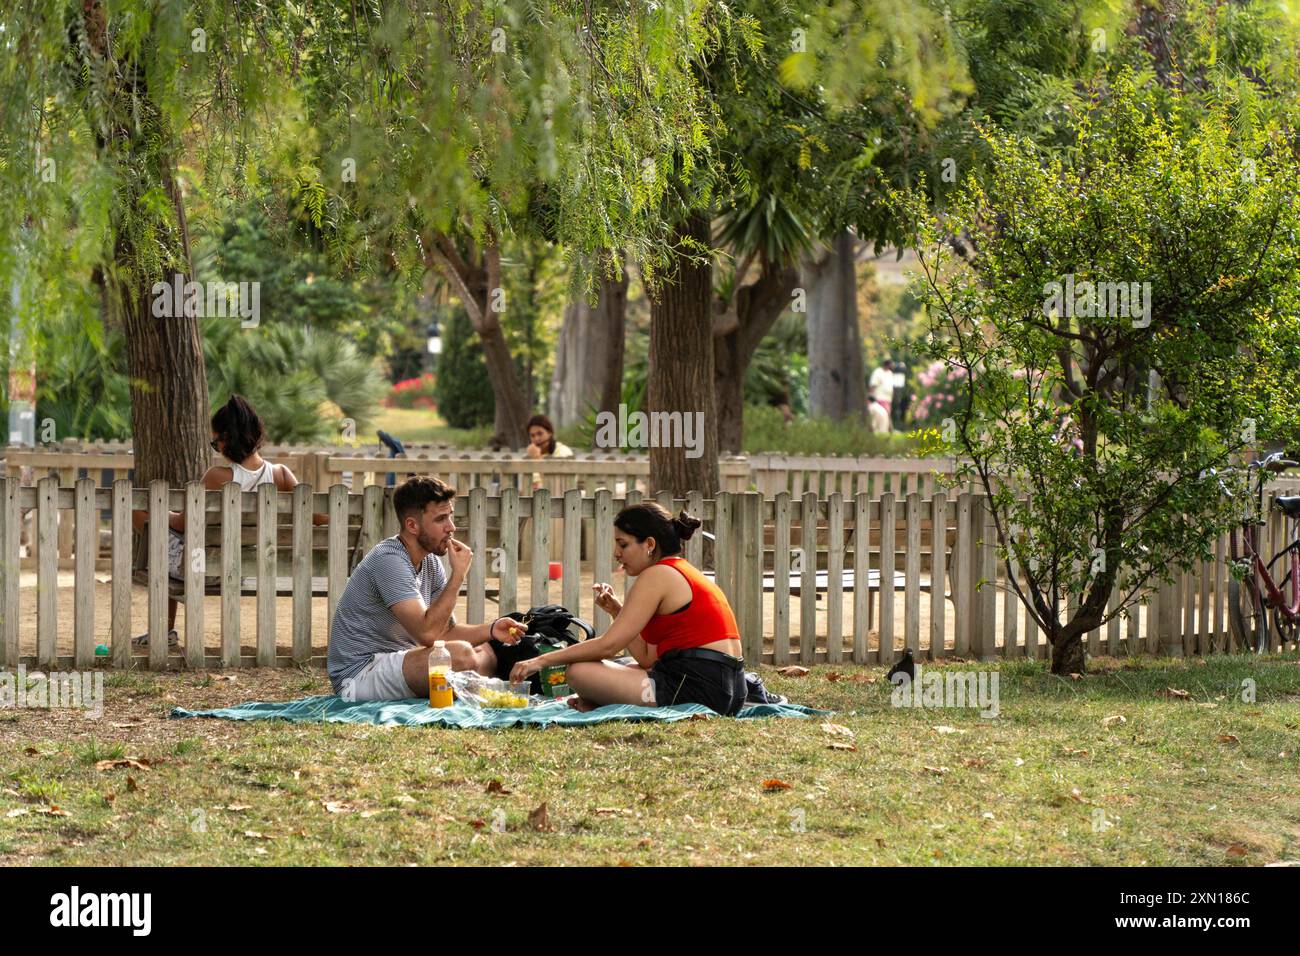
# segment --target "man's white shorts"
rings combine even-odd
[[[340,696],[346,701],[398,700],[420,696],[412,692],[403,675],[403,660],[408,651],[401,651],[376,654],[369,663],[353,678],[343,682]]]

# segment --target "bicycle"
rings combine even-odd
[[[1266,565],[1259,551],[1260,528],[1265,524],[1263,502],[1266,476],[1300,464],[1284,458],[1280,451],[1250,463],[1247,470],[1256,472],[1254,494],[1256,508],[1243,514],[1239,526],[1230,531],[1230,553],[1232,563],[1247,566],[1244,577],[1230,576],[1227,590],[1229,627],[1234,640],[1258,653],[1264,653],[1269,647],[1270,618],[1282,645],[1295,641],[1300,634],[1300,496],[1280,496],[1274,499],[1274,506],[1293,522],[1289,543],[1275,553]],[[1275,577],[1284,567],[1286,572],[1278,582]]]

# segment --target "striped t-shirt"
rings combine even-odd
[[[411,598],[419,598],[426,608],[436,600],[446,586],[445,571],[434,554],[426,555],[417,572],[405,547],[398,536],[381,540],[361,561],[351,576],[336,607],[328,646],[328,673],[336,693],[341,693],[343,682],[359,673],[376,654],[407,650],[420,645],[397,620],[391,609],[394,605]],[[454,614],[449,622],[455,625]]]

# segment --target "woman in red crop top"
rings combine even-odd
[[[565,664],[569,684],[579,696],[570,703],[581,711],[607,704],[667,705],[677,703],[700,703],[721,714],[734,715],[744,703],[746,689],[741,644],[734,614],[720,588],[679,555],[685,542],[702,523],[683,511],[676,519],[655,502],[626,507],[615,517],[614,556],[620,567],[637,578],[622,607],[607,584],[595,585],[596,604],[615,618],[607,631],[599,637],[518,663],[511,671],[511,681],[525,681],[544,666]],[[618,665],[609,660],[628,650],[640,666]]]

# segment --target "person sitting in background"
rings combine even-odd
[[[567,682],[578,696],[569,703],[580,711],[607,704],[662,705],[697,702],[723,715],[735,715],[744,704],[747,690],[739,631],[734,614],[722,590],[680,555],[683,544],[702,523],[683,511],[676,519],[655,502],[626,507],[615,517],[615,558],[626,573],[636,577],[625,606],[619,604],[608,584],[595,584],[596,604],[615,618],[607,631],[599,637],[516,663],[509,679],[522,682],[547,665],[567,665]],[[638,666],[622,665],[611,661],[628,649]]]
[[[547,457],[562,458],[571,458],[575,456],[572,449],[555,438],[555,429],[550,419],[545,414],[536,414],[530,418],[527,424],[529,443],[525,451],[528,457],[535,458]]]
[[[868,412],[872,433],[889,433],[892,429],[892,402],[895,386],[895,380],[892,360],[885,358],[877,369],[873,371],[869,381]]]
[[[528,420],[528,433],[529,443],[525,450],[526,456],[536,459],[544,457],[561,458],[574,458],[573,449],[555,439],[555,429],[550,419],[546,415],[538,413]],[[534,490],[543,487],[544,479],[542,474],[534,472],[532,486]]]
[[[212,417],[210,447],[231,462],[229,466],[216,465],[209,467],[200,479],[206,490],[219,490],[226,484],[233,481],[244,491],[253,491],[265,484],[273,484],[279,491],[290,491],[300,483],[288,466],[263,460],[258,451],[265,441],[265,427],[260,417],[243,395],[234,394]],[[170,577],[179,581],[183,578],[185,517],[183,513],[169,512],[168,565]],[[175,646],[180,643],[175,626],[177,601],[168,599],[168,645]],[[147,523],[147,512],[137,511],[133,513],[133,523],[138,531]],[[134,638],[136,646],[148,646],[148,632]],[[318,525],[328,522],[327,514],[314,514],[313,523]]]

